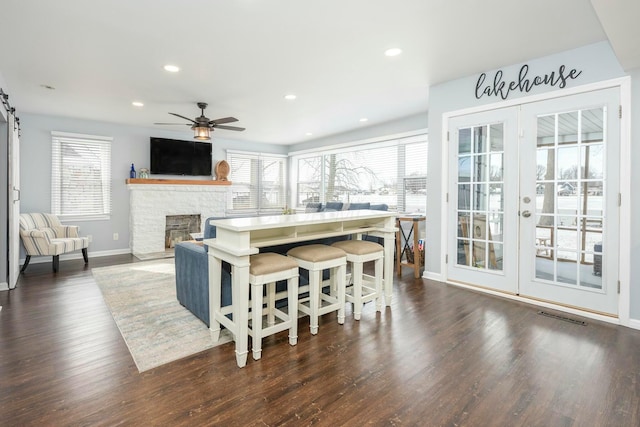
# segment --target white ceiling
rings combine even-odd
[[[166,113],[173,112],[189,117],[199,116],[196,101],[210,103],[205,115],[212,119],[235,115],[246,132],[216,131],[214,137],[284,144],[291,144],[372,125],[426,111],[430,85],[608,39],[590,0],[385,0],[193,0],[171,1],[145,0],[57,0],[1,0],[0,27],[5,40],[0,55],[0,72],[7,84],[13,105],[19,113],[38,113],[152,127],[154,122],[181,122]],[[387,58],[383,53],[389,47],[399,47],[404,51],[399,57]],[[170,62],[182,68],[178,74],[167,73],[162,67]],[[283,99],[289,92],[299,96],[294,102]],[[130,105],[134,99],[145,103],[141,109]],[[592,0],[595,6],[609,0]]]

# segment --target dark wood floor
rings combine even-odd
[[[130,425],[313,425],[533,426],[640,426],[640,332],[585,319],[587,327],[538,315],[538,308],[412,277],[410,269],[395,286],[393,305],[380,315],[367,303],[360,322],[349,316],[342,327],[329,315],[322,319],[318,336],[309,335],[307,319],[301,319],[298,346],[289,347],[285,332],[264,340],[262,361],[249,360],[245,369],[236,368],[233,342],[140,374],[93,280],[90,267],[132,262],[130,255],[91,259],[89,268],[80,261],[61,262],[58,274],[52,274],[50,264],[32,264],[13,291],[0,294],[0,426]]]

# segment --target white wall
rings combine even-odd
[[[496,103],[501,99],[484,97],[479,100],[475,98],[475,90],[478,74],[431,87],[429,107],[429,147],[427,193],[428,197],[426,237],[430,249],[426,255],[426,271],[434,276],[441,274],[441,225],[442,193],[445,187],[441,177],[442,169],[443,140],[442,113]],[[543,75],[556,70],[563,64],[569,69],[574,68],[583,71],[579,78],[568,82],[567,88],[622,77],[626,75],[617,60],[608,42],[602,42],[545,57],[531,60],[526,62],[529,66],[529,76]],[[640,319],[640,263],[632,262],[631,281],[631,319]],[[640,69],[632,73],[633,105],[632,117],[640,117]],[[640,122],[633,120],[631,150],[633,164],[640,164],[640,142],[637,137],[640,133]],[[640,225],[633,223],[631,232],[631,260],[640,258]],[[523,63],[503,66],[504,80],[508,81],[518,74]],[[522,94],[515,91],[508,99],[513,99],[534,94],[562,90],[555,87],[539,87],[531,92]],[[631,204],[631,218],[640,218],[640,194],[634,195]],[[640,182],[640,169],[632,168],[632,183]],[[492,78],[496,70],[487,71],[488,78]]]
[[[8,224],[8,135],[7,116],[4,107],[0,106],[0,172],[0,201],[0,224]],[[0,229],[0,289],[4,288],[8,282],[8,227],[2,226]],[[0,75],[0,88],[7,94],[9,91],[1,74]]]
[[[4,225],[8,224],[8,212],[9,206],[8,195],[8,127],[4,115],[0,115],[0,207],[0,224]],[[8,226],[0,226],[0,289],[5,289],[8,285]],[[1,105],[0,110],[5,110]]]
[[[126,252],[129,248],[129,192],[124,181],[129,177],[130,164],[134,163],[137,171],[142,167],[149,167],[149,137],[153,136],[187,140],[193,137],[192,133],[122,125],[110,123],[30,114],[20,114],[22,132],[21,143],[21,212],[50,212],[51,183],[51,131],[57,131],[113,137],[112,154],[112,212],[111,219],[106,221],[74,221],[75,226],[79,224],[81,235],[93,235],[93,241],[90,245],[89,252]],[[214,162],[225,158],[224,150],[229,149],[256,151],[280,154],[286,154],[286,146],[230,140],[221,138],[216,136],[212,137]],[[113,233],[119,233],[118,241],[113,240]],[[168,178],[176,178],[167,176],[157,176]]]
[[[640,163],[640,68],[630,71],[632,92],[631,97],[632,108],[630,114],[632,118],[631,123],[631,162],[632,166],[631,171],[632,194],[631,207],[631,230],[629,230],[631,245],[631,250],[630,257],[631,261],[630,318],[640,320],[640,263],[636,260],[640,260],[640,221],[636,221],[640,216],[640,194],[637,190],[640,180],[640,168],[637,167]]]

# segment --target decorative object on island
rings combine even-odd
[[[130,174],[130,178],[136,178],[136,173],[133,162],[131,165]]]
[[[139,174],[139,178],[142,179],[148,179],[149,177],[149,170],[146,168],[141,168]]]
[[[194,133],[194,139],[202,141],[206,141],[210,140],[210,132],[217,128],[238,131],[242,131],[246,128],[222,125],[224,124],[238,121],[239,120],[233,117],[229,117],[212,120],[204,116],[204,111],[207,107],[207,103],[202,102],[198,102],[197,105],[201,110],[201,116],[193,119],[174,113],[168,112],[172,115],[189,121],[186,125],[190,126]],[[179,123],[153,123],[157,125],[174,125]]]
[[[215,172],[216,180],[221,181],[225,181],[229,180],[227,178],[230,171],[230,167],[228,163],[224,160],[221,160],[216,163],[215,168]]]

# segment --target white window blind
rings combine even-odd
[[[227,160],[230,166],[229,178],[232,182],[232,211],[240,211],[244,213],[254,213],[258,214],[271,213],[281,213],[286,206],[286,183],[287,175],[286,171],[287,157],[269,154],[227,151]]]
[[[56,132],[52,132],[52,142],[51,211],[63,220],[86,219],[108,219],[111,213],[111,148],[112,138],[106,137]]]
[[[368,202],[372,204],[387,204],[389,209],[404,212],[425,211],[426,202],[427,134],[413,136],[378,142],[336,147],[326,151],[320,150],[293,157],[293,165],[296,176],[296,205],[301,208],[310,202],[320,202],[341,201],[345,203]]]

